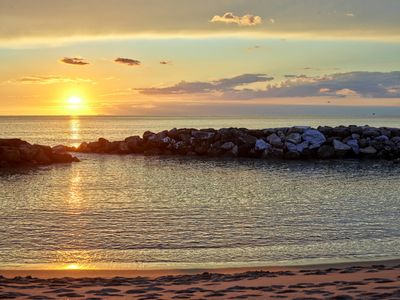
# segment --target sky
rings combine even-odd
[[[344,114],[350,111],[365,114],[378,113],[395,115],[400,113],[400,0],[133,0],[0,0],[0,115],[68,115],[72,114],[127,115],[231,115],[290,113],[311,113]]]

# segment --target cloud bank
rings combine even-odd
[[[226,92],[245,85],[258,82],[263,82],[270,81],[274,79],[273,77],[269,77],[265,74],[243,74],[235,77],[222,79],[217,80],[208,82],[190,82],[182,81],[172,86],[167,87],[141,88],[137,89],[140,93],[150,95],[160,95],[183,94],[197,94],[219,92]]]
[[[138,66],[142,63],[138,60],[127,58],[125,58],[119,57],[114,60],[115,64],[116,63],[122,64],[130,66]]]
[[[239,76],[211,81],[204,81],[192,82],[182,81],[174,85],[166,87],[157,87],[136,89],[143,94],[163,95],[180,94],[203,94],[207,93],[211,94],[219,93],[218,97],[231,100],[240,100],[264,98],[318,97],[330,97],[339,98],[350,97],[373,98],[400,98],[400,71],[392,72],[358,72],[338,73],[329,75],[312,77],[303,75],[285,75],[283,81],[277,81],[272,77],[265,74],[244,74]],[[245,86],[257,82],[266,82],[265,89],[252,89]]]
[[[232,13],[232,12],[228,12],[221,16],[217,15],[215,15],[210,21],[210,22],[215,23],[236,24],[242,26],[251,26],[258,25],[262,23],[262,19],[260,16],[256,16],[249,14],[248,14],[241,16],[237,16]]]

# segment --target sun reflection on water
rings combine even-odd
[[[80,121],[79,117],[76,116],[72,116],[70,119],[69,125],[70,129],[70,139],[72,142],[72,144],[71,145],[76,147],[79,146],[79,142],[77,142],[81,139],[80,130]]]

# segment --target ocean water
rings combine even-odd
[[[200,268],[299,264],[400,258],[400,167],[386,162],[340,161],[310,162],[275,162],[247,159],[232,160],[176,157],[156,157],[79,154],[80,163],[0,172],[0,268],[32,269],[37,268],[159,269],[170,268]],[[149,129],[155,131],[177,127],[193,127],[200,128],[233,126],[254,128],[277,127],[292,125],[326,125],[355,124],[400,127],[400,119],[357,119],[294,117],[256,118],[149,118],[115,117],[65,118],[47,117],[0,117],[0,133],[2,137],[20,137],[34,143],[51,144],[76,144],[84,140],[94,140],[101,136],[114,140],[141,133]]]

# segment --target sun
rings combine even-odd
[[[65,100],[66,102],[65,109],[67,110],[69,115],[80,115],[89,114],[90,111],[88,105],[84,99],[79,96],[75,95],[69,97]]]
[[[67,99],[67,101],[70,105],[74,105],[78,106],[82,103],[82,99],[80,97],[76,96],[71,96],[71,97]]]

